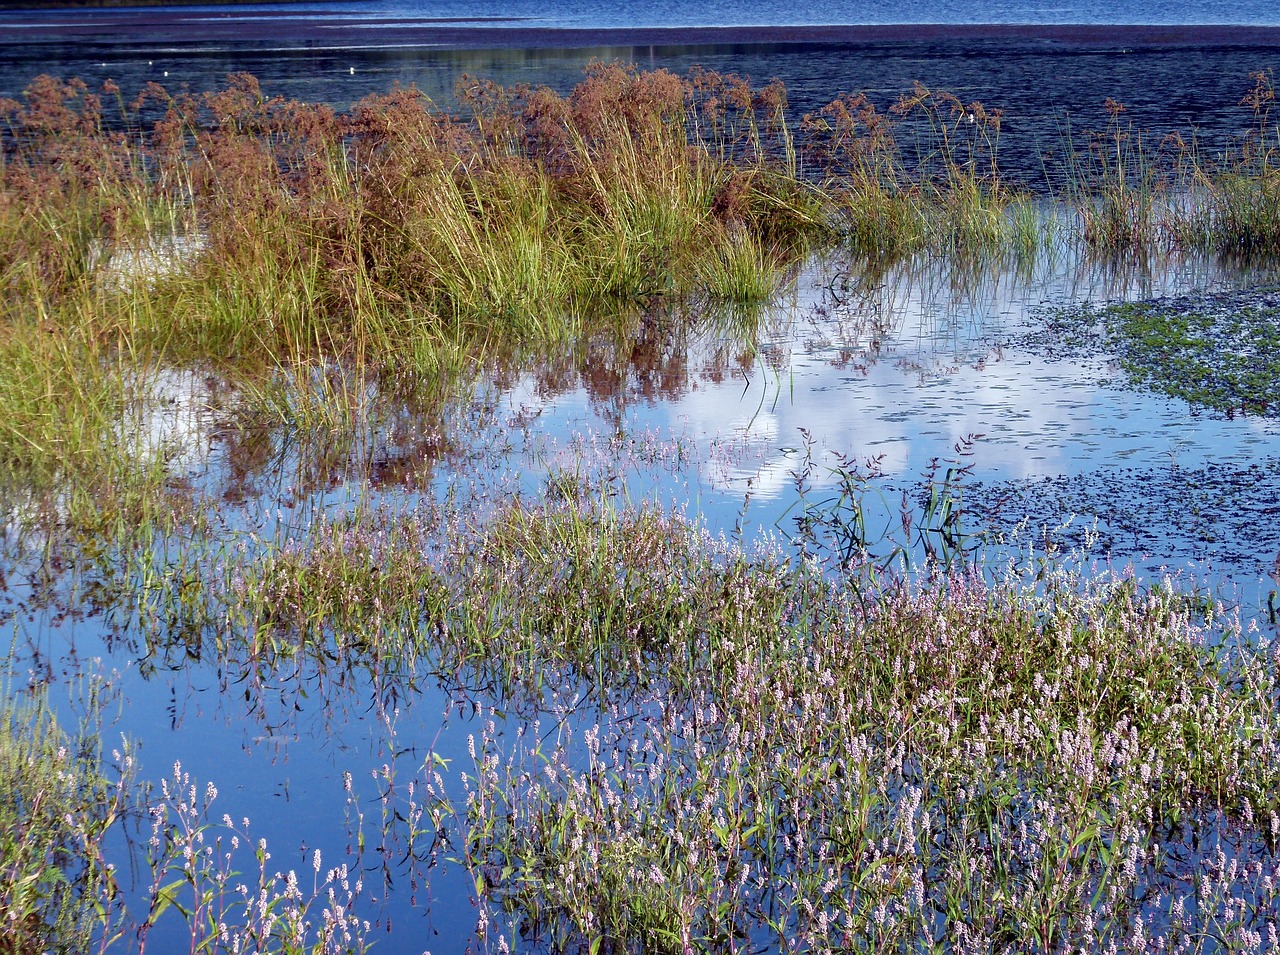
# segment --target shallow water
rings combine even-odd
[[[1132,514],[1141,515],[1152,485],[1189,471],[1258,466],[1273,462],[1280,425],[1274,418],[1212,413],[1177,400],[1125,387],[1121,371],[1104,355],[1066,360],[1024,343],[1050,303],[1122,301],[1166,296],[1196,288],[1249,286],[1269,275],[1236,272],[1193,257],[1175,258],[1150,267],[1117,271],[1090,265],[1067,251],[1040,257],[1029,269],[1007,262],[970,271],[937,260],[894,268],[859,287],[849,280],[850,264],[831,259],[804,270],[769,311],[753,354],[712,336],[694,343],[654,390],[631,377],[606,391],[589,379],[590,365],[550,386],[533,370],[502,398],[511,414],[536,415],[534,429],[557,449],[546,456],[553,466],[566,460],[574,432],[674,435],[696,472],[674,483],[661,475],[648,479],[660,497],[690,498],[716,531],[746,523],[760,530],[788,531],[796,512],[798,475],[805,471],[809,503],[830,499],[847,461],[881,476],[874,499],[888,502],[879,519],[887,529],[897,521],[901,491],[916,494],[933,461],[971,467],[968,483],[981,486],[987,502],[998,493],[1026,496],[1036,481],[1064,476],[1105,485],[1142,472],[1131,492]],[[1221,556],[1219,551],[1177,536],[1128,551],[1115,539],[1113,557],[1151,569]],[[1236,560],[1218,570],[1250,580],[1273,563],[1271,532],[1259,527],[1253,559]],[[1111,494],[1105,509],[1082,513],[1084,523],[1108,515],[1121,522],[1123,506]],[[1158,538],[1162,521],[1136,518]],[[1254,488],[1259,502],[1271,499],[1272,486]],[[1025,516],[1005,507],[1002,521]]]
[[[496,370],[437,439],[420,440],[440,424],[374,414],[370,433],[320,470],[300,465],[301,450],[276,437],[273,451],[242,458],[246,447],[210,409],[200,376],[162,374],[139,419],[144,446],[163,451],[174,472],[202,488],[238,487],[224,508],[231,538],[250,532],[263,538],[300,532],[319,515],[449,492],[493,502],[518,489],[537,490],[551,474],[602,475],[623,501],[655,500],[684,508],[716,534],[787,538],[804,503],[821,508],[834,497],[841,470],[873,458],[881,477],[867,484],[873,533],[892,539],[903,492],[918,501],[931,458],[970,465],[974,524],[1005,533],[1022,519],[1061,521],[1060,501],[1103,523],[1097,556],[1153,575],[1194,565],[1193,575],[1260,614],[1275,557],[1271,520],[1232,522],[1233,514],[1269,514],[1280,477],[1276,418],[1219,415],[1126,387],[1109,359],[1064,360],[1030,345],[1046,305],[1141,299],[1198,289],[1247,288],[1276,278],[1270,270],[1244,271],[1190,255],[1122,267],[1098,265],[1061,246],[1027,263],[1006,260],[968,269],[940,260],[913,260],[873,273],[837,254],[805,265],[759,315],[686,325],[675,319],[617,343],[594,341],[555,359]],[[135,741],[144,779],[165,778],[173,764],[220,789],[210,818],[247,816],[272,848],[274,865],[306,872],[316,848],[331,865],[355,852],[364,831],[365,915],[375,921],[380,952],[460,951],[475,943],[474,887],[455,847],[410,840],[404,823],[382,823],[409,812],[408,782],[421,786],[443,764],[451,797],[462,804],[461,775],[472,767],[468,742],[487,718],[475,705],[504,707],[512,701],[446,688],[435,675],[299,664],[261,672],[203,660],[199,648],[176,640],[166,652],[148,652],[134,621],[62,611],[91,605],[72,588],[45,606],[14,561],[8,574],[16,669],[55,686],[76,687],[81,672],[118,671],[119,732]],[[1162,486],[1178,506],[1178,480],[1197,475],[1235,485],[1235,497],[1210,495],[1196,505],[1232,509],[1214,517],[1220,540],[1205,537],[1203,524],[1165,522],[1151,510]],[[177,919],[157,926],[148,944],[183,944]],[[1130,526],[1145,528],[1143,539],[1125,537]]]

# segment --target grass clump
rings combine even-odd
[[[1196,170],[1197,177],[1188,191],[1191,195],[1188,213],[1179,225],[1189,244],[1247,257],[1280,253],[1280,162],[1277,157],[1280,141],[1270,117],[1275,98],[1273,73],[1268,69],[1250,74],[1253,86],[1240,102],[1253,113],[1253,126],[1234,150],[1217,162]]]
[[[1269,114],[1274,100],[1273,75],[1269,69],[1250,73],[1251,87],[1239,102],[1253,113],[1253,126],[1244,136],[1225,145],[1216,156],[1205,155],[1195,135],[1172,131],[1153,147],[1135,125],[1124,105],[1110,98],[1103,103],[1109,119],[1103,130],[1088,133],[1085,147],[1077,147],[1069,126],[1064,135],[1064,167],[1048,171],[1056,191],[1076,211],[1079,235],[1087,247],[1109,255],[1126,255],[1173,247],[1197,249],[1244,257],[1270,256],[1280,250],[1280,190],[1276,152],[1278,144]]]
[[[1109,118],[1105,130],[1089,134],[1087,150],[1077,150],[1067,129],[1066,202],[1076,210],[1079,221],[1079,234],[1087,246],[1107,254],[1122,254],[1149,247],[1164,240],[1163,227],[1169,223],[1162,215],[1173,180],[1161,162],[1162,156],[1154,153],[1145,146],[1142,134],[1126,116],[1126,106],[1109,97],[1103,104]]]
[[[539,505],[516,498],[476,525],[455,509],[424,504],[405,510],[374,509],[324,516],[275,540],[176,543],[156,556],[140,552],[101,594],[119,628],[141,631],[148,657],[218,658],[249,678],[278,670],[351,667],[409,680],[422,671],[519,695],[561,682],[642,688],[658,684],[686,693],[696,667],[730,668],[733,658],[719,650],[706,655],[706,632],[770,631],[777,627],[787,592],[760,568],[721,559],[723,548],[657,508],[616,510],[581,499]],[[755,602],[742,604],[735,589],[749,571],[754,579]]]
[[[128,780],[111,780],[94,737],[77,738],[59,726],[42,691],[35,691],[23,698],[7,693],[0,707],[0,951],[17,955],[48,952],[77,953],[88,951],[94,934],[102,930],[116,885],[114,874],[103,853],[102,840],[127,809],[130,796]]]
[[[799,577],[790,584],[780,625],[755,631],[702,629],[704,653],[732,640],[732,674],[675,656],[668,665],[693,677],[691,698],[658,694],[591,716],[559,720],[555,735],[481,736],[470,802],[470,854],[509,930],[533,943],[624,951],[639,943],[655,951],[719,950],[736,944],[802,946],[819,950],[1092,951],[1130,943],[1135,933],[1176,950],[1205,951],[1211,934],[1242,944],[1266,930],[1275,905],[1278,743],[1271,695],[1276,662],[1272,648],[1244,643],[1215,650],[1176,594],[1041,566],[1039,583],[1015,573],[989,582],[960,572],[925,584],[886,578],[817,587]],[[749,569],[730,586],[749,609],[758,580]]]
[[[326,673],[337,684],[352,667],[376,675],[379,692],[395,699],[429,674],[524,722],[499,733],[497,712],[481,717],[464,808],[434,807],[432,827],[387,837],[411,854],[445,834],[476,883],[482,933],[514,944],[607,950],[716,951],[742,944],[837,949],[984,951],[1104,950],[1142,940],[1180,951],[1216,951],[1207,939],[1254,951],[1277,907],[1280,761],[1274,645],[1221,609],[1164,587],[1046,559],[984,572],[961,564],[916,576],[842,561],[838,570],[770,548],[752,552],[666,510],[617,504],[596,484],[561,474],[540,497],[319,516],[305,528],[278,527],[279,540],[253,537],[160,562],[150,584],[151,640],[178,642],[239,686]],[[184,864],[180,834],[206,824],[173,828],[170,880]]]
[[[1019,193],[1002,179],[997,160],[1002,114],[977,102],[965,104],[957,96],[916,83],[912,92],[901,97],[886,116],[864,95],[842,96],[815,114],[805,117],[802,138],[806,158],[817,170],[843,218],[848,241],[861,254],[896,256],[924,249],[952,251],[974,256],[1004,248],[1014,235],[1008,213]],[[915,150],[904,149],[899,140],[905,135]]]
[[[595,63],[567,94],[464,77],[452,112],[408,88],[370,96],[347,112],[267,95],[251,75],[234,74],[219,91],[175,94],[151,83],[131,102],[112,83],[93,93],[82,82],[37,78],[19,100],[0,101],[0,383],[0,465],[44,493],[67,481],[88,493],[128,482],[154,496],[164,471],[140,466],[145,450],[117,447],[153,371],[208,369],[258,418],[316,434],[345,414],[294,414],[280,397],[315,370],[344,365],[347,378],[434,380],[438,397],[471,387],[477,367],[489,356],[563,349],[649,312],[691,303],[734,309],[768,303],[812,248],[846,241],[867,261],[937,251],[976,261],[1010,248],[1027,255],[1045,246],[1050,221],[1000,169],[1001,112],[919,84],[883,112],[865,95],[843,96],[795,124],[782,86],[698,69],[683,75]],[[1151,155],[1114,102],[1107,129],[1078,152],[1068,143],[1066,201],[1077,209],[1081,241],[1111,255],[1166,241],[1250,253],[1269,250],[1275,174],[1269,74],[1259,74],[1248,98],[1258,128],[1216,164],[1175,143]]]
[[[569,95],[463,79],[458,113],[446,113],[412,89],[371,96],[347,113],[265,95],[253,77],[235,74],[221,91],[173,94],[151,84],[130,104],[110,84],[100,96],[79,83],[39,78],[19,101],[0,102],[0,375],[6,423],[0,431],[0,463],[45,489],[61,482],[117,483],[128,471],[114,454],[143,368],[206,368],[240,385],[245,402],[279,391],[262,385],[263,373],[343,363],[373,381],[469,372],[483,356],[529,345],[563,345],[595,330],[602,316],[628,315],[656,300],[764,301],[812,238],[828,234],[820,196],[795,176],[782,87],[755,89],[739,78],[699,72],[688,77],[596,64]],[[115,97],[118,115],[108,116],[103,97]]]

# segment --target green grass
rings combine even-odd
[[[447,113],[412,89],[371,96],[347,112],[267,96],[252,77],[235,74],[221,91],[174,95],[150,86],[136,104],[111,86],[96,94],[78,82],[38,78],[20,101],[0,102],[0,277],[0,464],[50,488],[63,481],[110,484],[122,471],[113,448],[138,367],[207,368],[299,429],[351,416],[280,412],[279,395],[300,368],[340,362],[368,381],[437,376],[439,396],[467,391],[482,357],[531,349],[560,349],[657,303],[766,305],[810,252],[843,243],[871,261],[911,254],[946,254],[972,261],[1012,252],[1032,257],[1069,233],[1056,211],[1046,213],[1000,171],[1001,113],[918,84],[885,113],[863,96],[844,96],[796,124],[780,83],[754,88],[738,77],[695,69],[685,76],[597,63],[568,95],[463,78],[457,112]],[[1262,74],[1250,97],[1257,127],[1233,152],[1209,162],[1188,145],[1150,150],[1116,103],[1104,129],[1075,145],[1068,130],[1060,199],[1076,212],[1074,233],[1087,247],[1112,255],[1176,242],[1246,255],[1277,248],[1275,139],[1268,120],[1270,76]],[[163,263],[149,275],[125,275],[149,259]]]
[[[492,931],[562,950],[724,951],[758,943],[860,951],[1095,951],[1158,939],[1182,951],[1255,950],[1274,908],[1280,752],[1274,647],[1240,622],[1187,596],[1046,560],[1009,568],[934,567],[916,577],[865,562],[856,475],[829,517],[839,566],[711,538],[701,524],[651,505],[618,503],[604,482],[561,475],[538,495],[381,508],[362,495],[344,515],[301,504],[354,473],[365,480],[381,439],[406,421],[423,437],[403,484],[417,488],[451,447],[454,410],[486,368],[509,374],[528,355],[562,354],[604,375],[592,342],[663,343],[695,326],[685,315],[724,307],[748,340],[760,313],[810,250],[847,242],[868,262],[857,289],[893,254],[1038,255],[1051,221],[999,174],[1000,114],[919,86],[886,115],[849,96],[796,126],[787,120],[784,91],[698,70],[682,76],[597,65],[570,95],[465,80],[456,116],[405,90],[370,98],[346,114],[267,98],[249,76],[205,96],[154,97],[165,115],[133,148],[108,131],[84,87],[41,80],[24,104],[7,104],[0,202],[0,456],[8,492],[29,498],[63,536],[45,544],[115,631],[134,639],[144,667],[211,661],[248,692],[293,675],[369,675],[406,692],[424,679],[469,688],[477,704],[557,717],[559,734],[481,734],[464,804],[434,804],[432,825],[396,838],[449,838]],[[365,936],[309,936],[305,911],[340,879],[316,872],[310,900],[255,861],[259,885],[240,898],[192,841],[249,838],[208,820],[210,803],[158,798],[148,911],[101,913],[100,832],[110,821],[101,759],[70,747],[41,704],[10,703],[0,738],[7,790],[0,817],[12,951],[85,950],[84,939],[186,918],[194,949],[214,949],[217,921],[228,918],[238,938],[289,951],[363,949]],[[1177,240],[1244,252],[1269,249],[1272,163],[1266,140],[1219,166],[1148,157],[1116,109],[1093,166],[1077,168],[1069,201],[1081,242],[1111,253]],[[1211,298],[1060,314],[1097,323],[1135,381],[1226,411],[1269,411],[1275,394],[1271,305]],[[144,428],[165,372],[207,370],[210,408],[227,427],[228,471],[245,482],[215,503],[170,468],[176,453]],[[184,267],[127,283],[100,270],[105,250],[128,255],[199,232]],[[268,458],[290,462],[297,526],[236,505],[255,496],[250,474]],[[940,492],[914,524],[920,536],[951,530],[952,498]],[[175,768],[174,791],[194,783]]]
[[[102,850],[104,837],[123,815],[132,797],[130,782],[110,779],[96,736],[67,733],[50,711],[43,689],[15,693],[8,684],[0,706],[0,914],[0,950],[17,955],[42,952],[85,953],[102,931],[116,883]]]
[[[1280,738],[1275,720],[1275,647],[1211,602],[1045,558],[1003,568],[954,568],[912,577],[857,562],[837,575],[777,549],[749,550],[657,506],[613,502],[605,485],[563,474],[534,497],[321,514],[268,535],[214,529],[103,557],[95,600],[156,666],[201,659],[247,690],[323,674],[335,687],[369,674],[403,694],[425,678],[467,688],[478,704],[555,722],[558,731],[497,734],[483,716],[465,799],[446,800],[432,759],[421,763],[416,792],[433,792],[432,822],[401,831],[424,805],[384,805],[383,839],[427,859],[442,827],[474,879],[488,932],[561,947],[718,951],[735,937],[829,948],[944,951],[967,943],[964,931],[1015,950],[1096,949],[1143,932],[1192,951],[1216,951],[1209,939],[1261,931],[1275,905],[1273,813],[1280,813]],[[157,885],[181,885],[157,916],[177,920],[176,903],[243,924],[234,896],[200,894],[217,883],[217,867],[184,869],[183,839],[234,835],[171,804],[172,837],[152,859]],[[283,894],[271,914],[284,929],[303,913]],[[1216,846],[1247,861],[1236,870],[1211,868]],[[191,920],[192,938],[204,938],[203,917]]]

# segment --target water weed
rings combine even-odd
[[[875,593],[845,591],[794,604],[779,642],[765,649],[748,637],[731,679],[710,678],[687,703],[660,696],[516,739],[481,735],[470,800],[471,857],[495,907],[493,920],[520,942],[612,950],[733,950],[739,946],[982,951],[1124,948],[1136,937],[1183,951],[1218,950],[1214,935],[1246,948],[1273,930],[1275,736],[1266,686],[1273,654],[1214,657],[1169,597],[1118,580],[1087,582],[1055,575],[1042,598],[1027,602],[1015,577],[992,585],[953,575],[942,585],[883,584]],[[1218,679],[1240,664],[1239,678]]]
[[[20,104],[5,102],[0,196],[0,461],[36,529],[4,569],[14,586],[4,605],[50,675],[39,627],[91,619],[102,648],[138,661],[139,681],[200,672],[218,704],[290,728],[306,700],[368,714],[384,761],[357,786],[346,776],[349,859],[302,874],[278,869],[245,820],[215,819],[217,790],[177,764],[143,806],[135,887],[109,873],[102,835],[117,797],[100,758],[70,758],[45,710],[12,704],[0,743],[15,780],[1,820],[13,949],[364,952],[379,914],[365,880],[408,881],[415,896],[445,865],[463,871],[477,949],[616,951],[1264,951],[1275,939],[1280,756],[1273,635],[1202,595],[1050,554],[983,562],[968,524],[968,443],[876,509],[876,462],[790,458],[802,502],[779,535],[713,534],[704,520],[632,492],[626,467],[681,471],[686,448],[632,429],[632,408],[693,389],[689,341],[716,332],[705,381],[784,367],[766,326],[770,304],[811,250],[840,245],[846,256],[819,296],[840,375],[877,362],[895,319],[894,255],[946,255],[946,267],[921,279],[960,295],[985,281],[977,263],[1035,258],[1074,227],[1082,244],[1112,254],[1227,233],[1200,216],[1222,176],[1188,151],[1149,156],[1117,107],[1068,198],[1077,218],[1046,211],[1000,176],[1001,114],[918,85],[885,114],[854,95],[794,123],[782,87],[695,69],[685,76],[598,63],[569,94],[464,78],[452,112],[405,88],[369,98],[345,113],[271,97],[243,74],[207,96],[149,88],[115,120],[81,84],[39,80]],[[1088,341],[1101,326],[1134,374],[1235,411],[1269,411],[1269,304],[1258,293],[1063,312],[1055,321]],[[572,386],[610,430],[565,441],[528,425]],[[1262,132],[1229,170],[1265,193],[1273,162]],[[440,727],[397,742],[395,722],[434,691]],[[465,758],[439,745],[445,724],[467,712],[475,734]],[[949,362],[995,360],[985,341],[970,359],[930,332]],[[547,478],[487,474],[519,460]],[[1240,365],[1210,350],[1210,338],[1242,354]]]
[[[1113,353],[1130,386],[1153,390],[1223,414],[1273,415],[1277,392],[1277,368],[1271,352],[1277,335],[1276,297],[1270,289],[1263,287],[1240,292],[1201,292],[1179,297],[1095,306],[1088,304],[1057,308],[1044,313],[1044,344],[1078,354]]]
[[[0,712],[0,859],[0,945],[7,953],[85,952],[100,933],[114,929],[109,909],[116,885],[114,869],[103,851],[104,838],[132,807],[132,758],[126,753],[121,776],[113,780],[92,725],[83,727],[80,735],[64,730],[53,715],[43,688],[16,694],[7,680]]]

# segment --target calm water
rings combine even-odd
[[[429,7],[403,0],[372,3],[0,13],[0,95],[15,96],[39,73],[83,78],[94,87],[112,78],[130,95],[149,81],[198,91],[219,88],[232,71],[256,74],[267,93],[348,106],[366,95],[411,83],[447,107],[463,73],[568,90],[591,60],[618,60],[683,72],[695,65],[785,82],[796,118],[847,92],[864,92],[883,110],[918,81],[1005,112],[1000,158],[1007,173],[1026,182],[1042,179],[1045,155],[1059,146],[1066,131],[1102,127],[1108,120],[1101,104],[1110,96],[1127,105],[1129,118],[1155,142],[1170,130],[1197,136],[1204,149],[1217,149],[1249,127],[1253,116],[1239,105],[1253,71],[1280,68],[1280,18],[1273,3],[1127,4],[900,4],[787,6],[789,22],[818,25],[788,29],[750,26],[777,20],[765,4],[556,5],[554,15],[528,2],[495,6],[459,1]],[[864,25],[934,23],[936,27],[827,27],[848,22]],[[1238,28],[1181,29],[1177,24],[1246,24]],[[1112,28],[1115,23],[1167,25]]]
[[[1098,268],[1061,249],[1026,268],[1009,263],[967,272],[939,262],[911,262],[857,288],[840,286],[849,265],[836,258],[812,263],[783,287],[752,342],[707,326],[672,341],[634,343],[625,353],[589,348],[493,376],[484,389],[483,428],[464,415],[459,440],[474,442],[474,458],[436,469],[434,489],[477,482],[492,494],[537,486],[553,469],[621,467],[629,495],[685,505],[717,531],[786,535],[797,507],[797,477],[809,462],[809,502],[833,496],[840,459],[877,460],[886,529],[903,490],[914,495],[931,459],[956,457],[955,445],[973,435],[974,501],[1006,501],[1003,519],[1047,514],[1033,499],[1071,494],[1087,520],[1099,520],[1116,562],[1135,561],[1143,574],[1193,566],[1254,612],[1264,599],[1277,544],[1270,513],[1279,494],[1276,419],[1207,415],[1177,401],[1121,388],[1108,358],[1069,363],[1020,345],[1043,304],[1129,299],[1276,280],[1270,271],[1246,272],[1192,257],[1123,268]],[[1126,30],[1069,41],[1032,35],[911,35],[836,39],[637,42],[618,28],[776,24],[776,6],[763,4],[557,5],[555,14],[525,0],[501,4],[384,2],[1,15],[0,94],[13,95],[37,72],[211,89],[234,69],[257,73],[269,92],[345,104],[396,83],[414,83],[444,101],[462,71],[568,88],[591,58],[619,58],[683,71],[694,64],[786,80],[798,111],[816,107],[842,91],[865,90],[885,105],[918,80],[1007,110],[1005,162],[1032,178],[1066,122],[1103,123],[1102,99],[1119,97],[1143,129],[1198,128],[1210,139],[1238,134],[1252,117],[1238,106],[1250,70],[1280,67],[1280,40],[1262,31],[1199,47],[1191,32],[1178,42],[1142,43]],[[143,777],[157,782],[175,762],[221,789],[214,815],[250,816],[255,836],[267,837],[279,868],[308,869],[311,848],[337,863],[351,842],[345,771],[372,825],[389,791],[402,792],[431,747],[462,771],[475,722],[428,676],[414,685],[389,675],[273,674],[246,690],[228,671],[197,660],[148,658],[137,644],[108,640],[102,621],[10,603],[19,669],[74,687],[78,670],[119,670],[120,730],[138,741]],[[816,3],[787,5],[785,23],[1280,24],[1274,2],[1241,3]],[[380,953],[460,952],[472,945],[475,916],[469,875],[456,865],[416,871],[393,841],[386,881],[370,856],[366,876]],[[401,501],[405,490],[374,476],[369,461],[391,458],[399,445],[391,421],[301,504],[288,469],[263,466],[243,522],[278,528],[363,499]],[[149,425],[183,476],[216,483],[232,457],[197,377],[167,377]],[[1226,474],[1242,486],[1216,531],[1161,519],[1188,494],[1184,481]],[[467,21],[442,34],[423,17]],[[1126,535],[1135,526],[1158,529],[1154,536]]]
[[[1262,604],[1277,543],[1273,521],[1247,522],[1216,541],[1204,528],[1162,521],[1163,508],[1186,502],[1181,475],[1263,474],[1223,504],[1239,515],[1268,514],[1278,496],[1277,420],[1206,414],[1179,401],[1123,389],[1109,360],[1063,361],[1023,344],[1046,303],[1115,301],[1276,281],[1275,272],[1225,269],[1206,259],[1176,257],[1151,267],[1099,268],[1061,248],[1026,267],[1012,262],[966,271],[936,260],[907,263],[864,283],[840,256],[813,262],[784,286],[751,340],[712,320],[674,337],[584,347],[495,375],[448,430],[464,453],[434,469],[435,493],[454,487],[492,500],[518,489],[537,489],[552,471],[618,475],[620,494],[683,506],[717,532],[786,537],[798,508],[797,477],[811,461],[806,500],[819,505],[833,497],[840,458],[877,459],[884,476],[872,489],[886,507],[868,512],[889,533],[901,492],[918,495],[930,458],[956,459],[955,444],[974,435],[971,486],[1006,502],[1060,493],[1036,482],[1070,479],[1085,521],[1106,527],[1155,526],[1155,535],[1139,542],[1112,533],[1096,556],[1136,564],[1142,574],[1192,569],[1252,613]],[[349,855],[362,812],[371,847],[363,859],[366,896],[361,912],[377,922],[378,950],[400,954],[475,950],[471,876],[443,848],[434,867],[410,859],[405,826],[394,822],[383,838],[382,820],[407,811],[409,780],[421,787],[430,751],[450,761],[450,792],[461,803],[460,774],[471,769],[467,738],[480,730],[473,708],[427,674],[300,668],[252,676],[189,656],[181,644],[172,654],[150,654],[130,637],[109,639],[101,619],[30,608],[13,619],[19,665],[74,691],[82,671],[111,671],[122,700],[117,729],[136,740],[144,779],[165,778],[174,763],[220,790],[211,818],[249,816],[254,837],[268,838],[275,866],[307,872],[314,848],[333,864]],[[407,498],[397,481],[375,480],[374,462],[415,455],[412,424],[390,417],[305,494],[286,442],[278,454],[258,455],[243,516],[228,508],[233,533],[298,534],[316,515]],[[163,377],[149,427],[179,473],[217,488],[241,451],[209,413],[201,377]],[[179,919],[158,925],[150,944],[182,945]],[[344,790],[344,773],[353,774],[353,796]],[[31,596],[20,583],[10,597]]]
[[[280,15],[361,21],[390,17],[407,17],[487,23],[518,21],[540,26],[603,28],[646,26],[700,26],[942,23],[946,24],[1003,23],[1080,24],[1215,24],[1280,25],[1275,5],[1265,0],[1195,0],[1178,4],[1139,0],[1118,3],[1105,0],[1022,0],[1018,3],[992,0],[866,0],[853,4],[831,0],[805,0],[783,6],[763,0],[717,0],[696,4],[666,0],[645,3],[612,4],[586,0],[564,0],[553,5],[533,0],[432,0],[372,0],[356,3],[339,1],[330,3],[252,4],[235,7],[236,16]],[[200,13],[223,13],[226,9],[215,5],[180,8]],[[83,17],[85,13],[78,12],[43,16]]]
[[[1253,71],[1280,68],[1280,29],[1243,29],[1199,46],[1196,28],[1153,39],[1141,32],[1095,28],[1084,35],[1043,36],[1038,32],[992,35],[987,29],[952,37],[945,31],[892,28],[882,35],[820,31],[786,39],[778,30],[741,28],[732,33],[641,32],[595,27],[574,32],[504,24],[477,27],[427,26],[363,12],[357,20],[329,8],[316,16],[290,7],[272,12],[92,12],[22,18],[0,33],[0,95],[15,96],[40,72],[84,79],[94,87],[111,78],[129,95],[154,80],[173,90],[216,90],[232,72],[253,72],[267,93],[347,107],[368,94],[411,83],[445,106],[451,105],[454,85],[464,74],[570,90],[592,60],[616,60],[683,73],[696,65],[765,81],[775,76],[785,81],[795,120],[846,92],[864,92],[883,111],[918,81],[1004,111],[999,160],[1007,176],[1028,184],[1043,182],[1045,160],[1059,151],[1065,136],[1106,126],[1105,99],[1118,99],[1152,144],[1176,130],[1212,153],[1252,127],[1253,113],[1239,105]]]

